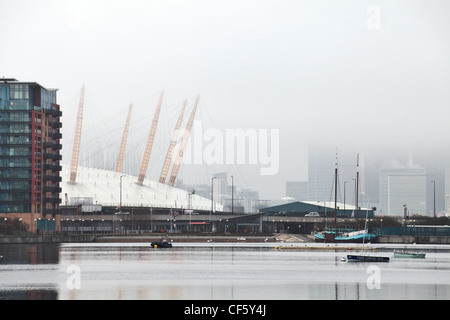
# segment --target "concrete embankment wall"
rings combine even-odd
[[[377,242],[380,243],[406,244],[414,244],[412,243],[421,244],[450,244],[450,237],[436,236],[400,236],[390,235],[388,236],[380,236],[377,238]]]
[[[124,235],[109,236],[101,235],[48,235],[16,237],[0,237],[0,244],[28,244],[51,243],[88,243],[92,242],[103,243],[134,242],[149,242],[160,240],[161,236],[156,234],[154,235],[140,235],[142,236]],[[276,238],[273,236],[268,236],[264,235],[260,236],[248,236],[244,237],[238,236],[202,235],[193,235],[189,236],[177,235],[170,236],[174,242],[208,242],[212,241],[217,242],[276,242]]]
[[[101,242],[149,242],[159,240],[160,236],[156,235],[148,236],[122,236],[76,235],[38,235],[40,236],[8,237],[0,237],[0,244],[28,244],[51,243],[78,243]],[[207,236],[175,236],[171,238],[176,242],[205,242],[209,241],[220,242],[268,242],[287,241],[284,239],[279,239],[273,236],[249,236],[245,237],[209,235]],[[450,244],[450,237],[436,236],[408,236],[390,235],[388,236],[380,236],[376,239],[378,243],[397,244]]]

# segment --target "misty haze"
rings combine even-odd
[[[200,315],[227,318],[250,315],[282,320],[303,311],[297,300],[449,300],[450,287],[450,0],[4,0],[0,2],[0,300],[147,300],[144,314],[163,314],[171,319]],[[405,319],[418,308],[394,308]],[[280,305],[271,300],[294,300]],[[104,319],[106,308],[96,308]]]
[[[426,215],[432,215],[432,187],[431,180],[435,181],[436,209],[441,215],[450,211],[450,185],[449,126],[450,40],[449,3],[445,1],[359,1],[146,1],[22,0],[1,2],[0,25],[3,30],[0,75],[26,81],[36,81],[48,88],[58,88],[58,101],[63,112],[62,164],[70,164],[81,86],[86,88],[83,127],[79,166],[111,170],[115,167],[129,106],[134,103],[123,169],[124,173],[137,176],[160,93],[164,89],[165,95],[147,175],[148,179],[158,180],[171,137],[184,100],[188,101],[183,130],[196,96],[201,96],[194,127],[177,181],[178,185],[187,189],[210,184],[214,174],[225,172],[228,186],[231,174],[238,189],[251,191],[254,202],[297,200],[330,201],[336,155],[339,168],[339,200],[343,202],[344,182],[355,178],[357,153],[360,155],[361,188],[364,206],[376,207],[384,213],[403,214],[400,203],[387,202],[387,188],[400,188],[413,182],[420,198],[409,210]],[[226,132],[242,132],[250,134],[242,140],[248,153],[239,155],[238,140],[227,150]],[[286,186],[286,182],[296,182],[306,186],[303,194],[292,196]],[[202,132],[201,148],[196,151],[195,133]],[[317,173],[318,161],[325,172]],[[347,183],[347,194],[352,194],[351,185]]]

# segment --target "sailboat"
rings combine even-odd
[[[390,258],[385,256],[381,256],[369,255],[365,254],[364,247],[364,241],[363,244],[363,250],[361,255],[347,255],[347,261],[350,262],[389,262],[390,260]]]
[[[368,232],[368,230],[358,230],[356,231],[352,229],[332,229],[321,232],[315,233],[315,241],[318,242],[346,243],[361,243],[365,241],[370,242],[375,239],[376,239],[376,235]]]
[[[338,173],[337,164],[337,156],[336,156],[335,179],[334,178],[335,201],[335,206],[334,229],[329,229],[322,232],[316,232],[314,235],[316,242],[345,243],[362,243],[366,241],[370,242],[376,239],[376,235],[368,232],[366,228],[364,230],[344,229],[337,229],[337,224],[336,220],[337,214],[337,171]],[[358,153],[357,162],[357,176],[356,183],[357,185],[356,190],[358,190],[359,180],[359,155]],[[358,225],[358,192],[356,192],[356,221],[356,225]]]
[[[364,238],[363,241],[363,247],[362,254],[360,255],[347,255],[347,261],[352,262],[389,262],[391,258],[384,256],[379,256],[369,255],[365,254],[364,247]],[[367,225],[368,211],[366,211],[365,230]]]

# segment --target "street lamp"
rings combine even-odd
[[[119,207],[119,212],[121,212],[122,206],[122,181],[123,175],[121,175],[120,178],[120,198],[119,196],[120,200]]]
[[[406,220],[407,214],[407,206],[405,203],[403,206],[404,211],[404,215],[403,219]]]
[[[191,218],[193,209],[192,202],[192,197],[195,193],[195,189],[190,193],[188,193],[189,199],[189,205],[188,203],[189,209],[189,233],[191,230]]]
[[[216,177],[212,177],[211,190],[211,214],[213,213],[214,209],[213,201],[214,195],[214,179],[216,179]]]
[[[234,214],[234,178],[231,174],[232,188],[232,204],[231,202],[232,208],[232,214]]]
[[[436,210],[435,195],[435,181],[433,180],[430,181],[433,183],[433,204],[434,202],[433,209],[433,217],[436,218]]]

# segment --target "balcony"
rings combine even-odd
[[[60,139],[62,138],[62,134],[60,133],[52,133],[51,136],[53,139]]]
[[[45,175],[43,180],[45,181],[60,182],[62,181],[62,178],[60,176],[46,175]]]
[[[60,117],[62,116],[62,111],[60,111],[52,109],[43,109],[46,111],[44,112],[53,116]]]
[[[56,193],[60,193],[62,192],[62,188],[61,187],[45,186],[44,185],[43,191],[46,192]]]
[[[45,164],[44,163],[43,168],[46,172],[48,170],[55,171],[60,171],[62,170],[62,166],[58,165],[49,164]]]
[[[44,160],[51,159],[56,161],[61,160],[62,160],[62,155],[49,153],[45,153],[44,156]]]
[[[60,144],[49,142],[47,142],[43,144],[43,146],[45,149],[50,148],[55,150],[62,149],[62,144]]]

